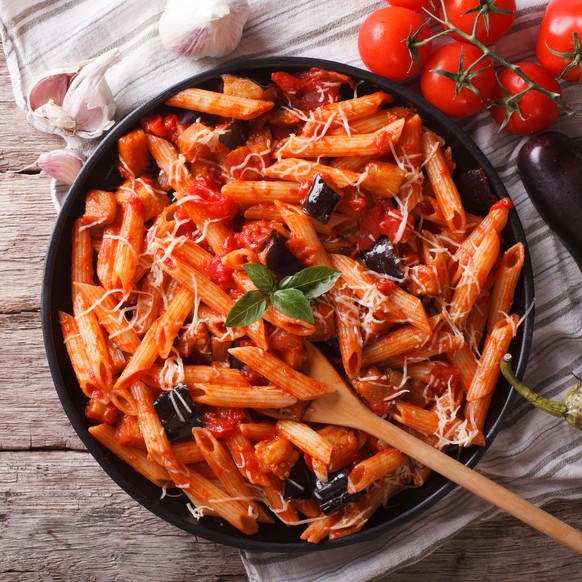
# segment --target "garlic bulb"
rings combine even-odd
[[[86,158],[82,153],[72,149],[58,149],[47,153],[41,154],[36,162],[36,167],[40,169],[58,181],[68,185],[71,185],[84,164]]]
[[[223,56],[233,51],[241,40],[243,27],[248,18],[250,10],[247,0],[169,0],[159,22],[159,32],[161,41],[168,50],[183,56],[188,56],[198,59],[206,56],[217,57]]]
[[[120,60],[119,51],[115,49],[98,57],[81,63],[67,70],[53,72],[40,79],[32,88],[28,97],[28,106],[33,116],[48,127],[64,130],[69,133],[73,133],[83,138],[97,137],[114,124],[115,105],[111,90],[104,76],[109,67]]]

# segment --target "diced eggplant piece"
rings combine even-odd
[[[269,242],[265,251],[265,259],[266,265],[277,277],[282,278],[292,275],[302,270],[304,266],[291,252],[286,246],[284,237],[278,231],[273,231]]]
[[[498,200],[490,188],[485,172],[480,168],[468,170],[454,175],[455,183],[463,201],[463,206],[467,211],[480,216],[485,216],[488,212],[491,206]]]
[[[249,132],[248,123],[242,120],[232,119],[226,126],[222,128],[225,132],[219,136],[219,141],[231,150],[235,149],[246,144]]]
[[[362,254],[361,257],[365,264],[372,270],[398,280],[404,280],[404,275],[400,267],[400,260],[397,256],[390,240],[387,236],[381,236],[372,249]]]
[[[302,204],[302,210],[312,218],[325,224],[328,222],[333,212],[341,199],[340,195],[328,184],[320,174],[317,174],[310,190]]]
[[[193,111],[186,111],[180,110],[178,117],[179,122],[184,125],[190,125],[197,122],[202,123],[209,126],[215,126],[219,120],[217,116],[201,112]]]
[[[324,355],[328,358],[341,358],[341,354],[339,342],[337,337],[333,337],[328,340],[324,341],[315,342],[317,346]]]
[[[179,384],[171,390],[163,392],[158,397],[153,404],[167,436],[170,441],[186,440],[192,437],[192,428],[204,426],[199,412],[185,384]]]
[[[329,475],[329,481],[325,483],[316,479],[313,494],[318,501],[322,510],[326,515],[330,515],[353,501],[365,492],[364,491],[353,494],[347,493],[348,479],[348,474],[343,470]]]
[[[302,455],[292,468],[288,478],[284,482],[284,492],[283,496],[285,500],[292,499],[307,499],[311,497],[312,492],[314,485],[314,477],[312,471],[309,470]]]
[[[230,368],[239,370],[243,370],[246,366],[246,364],[231,354],[229,352],[228,357],[228,361]],[[236,343],[231,343],[231,347],[237,347]]]

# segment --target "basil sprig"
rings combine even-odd
[[[318,266],[306,268],[291,276],[285,277],[277,284],[273,275],[268,269],[259,264],[248,264],[242,266],[257,289],[245,293],[232,307],[225,321],[225,327],[240,327],[249,325],[257,321],[263,316],[269,305],[269,300],[276,309],[293,318],[311,323],[315,321],[309,301],[324,294],[332,288],[342,273],[334,268]]]

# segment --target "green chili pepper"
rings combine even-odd
[[[577,378],[577,382],[568,392],[563,403],[548,399],[540,395],[529,388],[517,379],[511,368],[511,362],[512,358],[510,354],[505,354],[500,364],[501,372],[508,382],[525,398],[538,408],[551,415],[564,418],[570,424],[577,429],[582,430],[582,382]]]

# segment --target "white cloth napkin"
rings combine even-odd
[[[196,61],[168,54],[158,39],[157,24],[165,3],[161,0],[99,0],[53,1],[3,0],[0,5],[3,44],[9,66],[16,103],[22,108],[34,78],[56,67],[92,57],[118,46],[124,59],[106,74],[118,104],[117,120],[171,84],[228,60],[279,55],[311,56],[330,59],[362,67],[357,50],[357,33],[365,17],[385,2],[318,0],[297,0],[289,3],[276,0],[250,0],[252,12],[239,48],[227,58]],[[527,235],[535,276],[536,298],[536,324],[531,358],[525,380],[551,398],[561,399],[572,380],[569,371],[582,374],[582,278],[577,266],[536,213],[518,178],[515,160],[523,139],[499,132],[486,111],[463,124],[501,175],[515,203]],[[250,580],[322,581],[335,580],[365,581],[421,559],[466,525],[496,512],[484,502],[458,488],[426,513],[373,541],[344,548],[301,555],[241,553]],[[559,419],[546,416],[521,399],[516,402],[493,445],[478,466],[483,473],[539,505],[553,498],[582,498],[582,434]],[[496,45],[499,52],[512,61],[532,59],[539,24],[547,3],[543,0],[518,0],[518,15],[511,33]],[[582,135],[582,122],[562,117],[554,128],[572,136]],[[564,95],[573,107],[582,110],[582,92],[580,86],[565,86]],[[98,143],[69,139],[70,145],[90,152]]]

